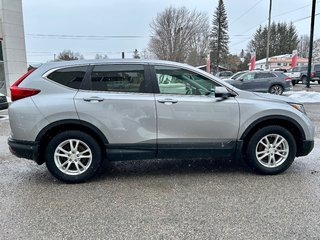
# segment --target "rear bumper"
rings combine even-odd
[[[305,139],[302,143],[302,145],[300,150],[297,154],[297,158],[299,156],[305,156],[307,155],[313,150],[314,146],[314,141],[306,140]]]
[[[39,144],[38,142],[26,141],[14,140],[16,139],[9,138],[8,141],[9,148],[11,153],[20,158],[24,158],[28,159],[33,160],[39,164],[41,164],[39,160]]]

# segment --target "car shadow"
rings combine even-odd
[[[127,161],[117,162],[104,162],[103,166],[99,172],[92,181],[102,181],[106,179],[124,177],[151,176],[188,174],[197,173],[234,173],[236,172],[245,174],[252,171],[251,170],[244,161],[236,160],[223,160],[201,159],[189,159],[187,160],[175,159],[157,160],[152,159],[152,160]]]

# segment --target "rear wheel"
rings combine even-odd
[[[318,84],[320,84],[320,80],[318,80]]]
[[[269,92],[269,93],[277,95],[282,95],[283,91],[283,87],[279,85],[274,85],[270,87]]]
[[[66,131],[58,134],[48,143],[45,154],[46,162],[47,167],[54,177],[65,182],[76,183],[85,181],[93,177],[100,166],[102,156],[100,147],[96,140],[86,133],[79,131],[74,130],[70,131]]]
[[[282,127],[278,126],[269,126],[258,130],[251,138],[248,143],[247,154],[248,161],[251,167],[256,171],[263,174],[269,174],[271,175],[280,173],[286,170],[291,165],[294,160],[296,153],[296,144],[294,139],[291,133],[286,129]]]
[[[298,82],[296,80],[292,80],[292,84],[293,86]]]

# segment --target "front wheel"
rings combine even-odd
[[[83,182],[93,177],[100,166],[102,157],[100,146],[93,137],[83,132],[74,130],[65,131],[54,136],[47,146],[45,153],[46,164],[48,169],[52,174],[53,176],[62,181],[72,183],[76,183]]]
[[[251,167],[256,171],[263,174],[267,174],[272,175],[280,173],[288,169],[294,160],[296,153],[296,144],[294,139],[291,133],[286,129],[280,126],[269,126],[258,130],[251,138],[248,143],[247,151],[247,155],[248,161]]]
[[[294,87],[297,82],[296,80],[292,80],[292,84]]]
[[[283,91],[284,90],[282,86],[278,85],[274,85],[270,87],[269,92],[270,93],[276,95],[282,95]]]

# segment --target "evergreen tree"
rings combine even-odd
[[[270,27],[270,56],[274,56],[279,55],[292,53],[293,50],[297,49],[298,43],[299,43],[298,36],[296,29],[293,23],[288,24],[284,22],[282,24],[281,22],[277,23],[273,22]],[[268,26],[259,26],[254,35],[253,34],[253,39],[249,42],[248,47],[248,52],[256,52],[256,59],[258,60],[262,59],[266,57],[267,42]]]
[[[210,36],[211,38],[210,47],[211,51],[210,56],[212,63],[215,67],[217,71],[218,70],[218,66],[223,63],[223,61],[228,55],[228,44],[229,40],[228,31],[228,21],[225,7],[223,1],[224,0],[219,0],[219,2],[213,16],[213,24]]]

